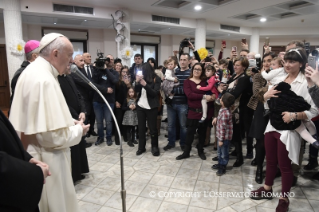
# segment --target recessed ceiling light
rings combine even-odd
[[[202,6],[198,5],[197,4],[194,8],[196,11],[197,9],[197,11],[202,9]]]
[[[260,22],[266,22],[268,20],[266,18],[262,18],[261,17]]]
[[[170,29],[172,28],[167,28]]]
[[[56,24],[55,22],[54,24]]]
[[[86,22],[88,20],[83,20]]]

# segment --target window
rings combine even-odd
[[[135,43],[131,43],[131,46],[133,50],[133,56],[131,59],[131,64],[135,63],[134,62],[134,55],[137,54],[141,54],[143,58],[143,62],[147,62],[147,59],[151,57],[153,57],[156,61],[158,64],[158,45],[156,44],[149,44]]]
[[[85,40],[74,40],[72,39],[70,40],[73,45],[74,52],[72,57],[73,59],[76,55],[81,54],[81,55],[85,52],[87,52],[87,41]]]

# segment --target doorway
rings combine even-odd
[[[9,80],[7,63],[6,52],[6,48],[4,44],[0,44],[0,108],[5,114],[5,111],[9,109],[10,103],[10,91],[9,84],[10,86]]]

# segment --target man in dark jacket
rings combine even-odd
[[[59,75],[58,78],[62,92],[65,98],[66,102],[68,106],[73,119],[85,121],[85,105],[83,99],[81,95],[77,89],[72,77],[69,76],[70,72],[69,69],[65,75]],[[88,173],[89,169],[87,157],[86,150],[85,151],[86,145],[85,136],[83,136],[79,144],[70,147],[71,151],[71,157],[72,173],[73,183],[79,180],[84,179],[83,173]]]
[[[25,151],[19,138],[15,130],[9,121],[0,110],[0,187],[0,211],[4,212],[9,211],[19,211],[32,212],[39,211],[38,206],[41,196],[43,185],[45,178],[50,175],[49,169],[48,165],[32,158],[30,154]]]
[[[40,42],[36,40],[29,40],[25,45],[24,49],[26,57],[26,60],[22,63],[20,68],[15,72],[14,76],[11,81],[11,86],[12,94],[10,100],[10,107],[14,96],[14,93],[17,81],[19,77],[26,67],[37,58],[38,54],[39,54],[38,49]]]
[[[135,54],[134,57],[134,62],[129,70],[129,73],[131,77],[131,81],[133,82],[135,81],[135,77],[137,72],[141,67],[143,63],[143,58],[141,54]]]

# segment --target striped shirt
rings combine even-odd
[[[183,89],[184,82],[190,75],[191,71],[192,70],[188,69],[182,72],[179,68],[175,70],[175,74],[178,79],[179,79],[179,86],[175,87],[174,88],[172,93],[174,93],[174,98],[173,96],[172,104],[187,104],[187,99]]]

